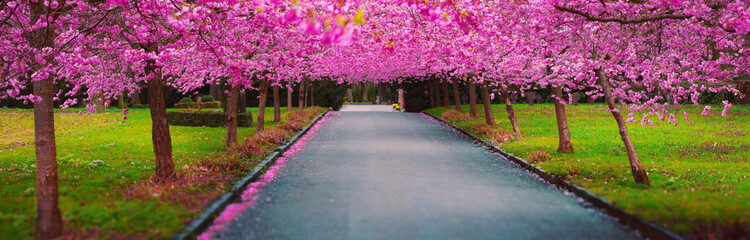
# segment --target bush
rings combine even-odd
[[[187,97],[183,97],[179,102],[180,103],[190,103],[194,102],[191,98]]]
[[[173,111],[167,112],[167,117],[170,125],[183,126],[197,126],[220,127],[226,126],[226,113],[222,112],[202,111],[187,111],[179,110],[177,111]],[[238,113],[237,117],[238,127],[251,127],[253,124],[251,112],[246,113]]]
[[[174,108],[194,108],[198,109],[209,108],[220,108],[221,106],[221,102],[215,101],[211,101],[213,102],[194,102],[196,103],[190,102],[181,102],[174,105]]]
[[[551,156],[549,153],[541,151],[533,151],[530,156],[529,154],[528,160],[529,162],[534,164],[544,162],[550,161],[551,160]]]
[[[130,108],[137,109],[150,109],[150,105],[148,104],[135,104]]]
[[[215,98],[211,95],[205,95],[201,97],[201,101],[204,102],[214,102],[215,100]]]
[[[338,111],[344,103],[344,99],[346,91],[346,85],[340,85],[333,81],[318,81],[315,90],[315,102],[317,106],[334,109],[334,111]]]

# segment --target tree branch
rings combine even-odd
[[[587,21],[604,22],[614,22],[622,24],[635,24],[656,21],[668,19],[679,20],[686,19],[694,17],[690,15],[676,14],[670,12],[630,19],[610,17],[601,17],[595,16],[589,13],[578,10],[573,8],[562,6],[555,6],[556,9],[560,11],[571,13],[584,17]]]

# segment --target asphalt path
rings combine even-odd
[[[584,207],[577,197],[555,188],[500,156],[484,149],[450,128],[423,115],[408,113],[347,111],[331,118],[297,155],[289,159],[280,175],[260,190],[253,206],[238,214],[237,219],[228,224],[226,230],[212,233],[214,239],[632,239],[637,237],[612,220],[594,209]]]

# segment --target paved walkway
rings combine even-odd
[[[393,107],[392,105],[366,105],[350,104],[346,104],[348,105],[343,105],[341,109],[339,110],[342,112],[394,112]]]
[[[497,155],[477,146],[448,127],[419,114],[387,112],[341,112],[322,127],[318,133],[297,156],[289,159],[281,175],[260,190],[256,203],[238,215],[238,219],[227,225],[228,229],[213,233],[213,238],[222,239],[630,239],[635,237],[613,221],[594,210],[582,207],[577,198],[540,181],[534,176]]]

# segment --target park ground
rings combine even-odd
[[[706,116],[700,116],[702,108],[690,107],[673,111],[679,120],[677,126],[652,117],[653,127],[640,125],[640,121],[628,124],[628,128],[641,161],[649,173],[651,187],[634,183],[630,170],[627,156],[614,119],[603,104],[566,106],[568,120],[575,152],[571,154],[557,153],[558,137],[554,108],[554,104],[539,104],[532,106],[525,104],[514,104],[515,110],[523,137],[514,138],[504,105],[492,105],[496,125],[489,127],[485,125],[482,105],[478,105],[479,117],[474,119],[468,118],[468,105],[463,106],[463,114],[457,113],[454,107],[429,109],[425,112],[442,117],[452,123],[492,141],[505,151],[525,159],[551,173],[569,180],[609,200],[617,206],[646,220],[654,222],[688,238],[712,239],[745,238],[750,235],[750,181],[748,177],[750,146],[750,105],[734,106],[725,117],[720,117],[722,106],[717,106]],[[685,121],[683,111],[689,113],[690,121]]]
[[[123,238],[142,239],[167,238],[178,232],[217,196],[227,191],[236,180],[253,168],[274,145],[268,141],[291,135],[288,127],[295,124],[297,129],[324,110],[320,108],[307,109],[301,113],[283,114],[281,123],[273,124],[273,108],[266,108],[266,134],[254,135],[255,127],[240,127],[237,132],[240,139],[247,138],[237,149],[229,150],[224,148],[226,127],[194,127],[170,126],[177,179],[169,185],[160,185],[149,180],[154,174],[154,157],[151,139],[151,122],[149,109],[131,109],[125,120],[121,109],[104,110],[93,114],[79,114],[79,109],[57,110],[55,116],[58,164],[60,187],[60,206],[66,230],[65,236],[72,239],[85,238],[119,239]],[[0,239],[32,239],[36,219],[35,204],[35,158],[33,142],[33,112],[28,110],[0,108],[0,203]],[[257,117],[258,108],[247,108]],[[261,144],[246,144],[255,140]]]
[[[695,238],[726,238],[735,234],[748,234],[750,223],[750,182],[747,178],[749,166],[747,156],[750,151],[750,105],[738,105],[729,111],[727,117],[720,117],[721,106],[715,106],[708,116],[700,116],[701,109],[691,107],[673,112],[680,118],[677,126],[655,119],[653,128],[636,123],[627,124],[638,153],[647,170],[652,183],[650,187],[634,184],[629,171],[628,161],[614,121],[604,104],[567,106],[575,154],[557,154],[557,133],[553,104],[515,104],[523,138],[509,138],[511,129],[503,105],[492,105],[497,124],[491,127],[495,142],[506,151],[530,161],[555,175],[563,177],[611,201],[618,207],[683,235]],[[168,237],[177,232],[208,203],[224,191],[244,172],[252,168],[259,158],[227,154],[223,146],[226,129],[222,128],[171,126],[175,164],[182,182],[160,188],[149,181],[154,171],[150,132],[150,117],[147,109],[131,109],[127,120],[122,119],[122,111],[114,109],[88,115],[80,115],[77,110],[57,111],[56,121],[60,182],[60,204],[67,230],[80,236],[93,234],[102,238],[151,238]],[[33,116],[30,110],[0,109],[0,204],[0,239],[23,239],[32,237],[35,222],[34,181]],[[443,116],[455,124],[489,139],[481,113],[478,119],[469,119],[459,114],[444,114],[449,108],[435,108],[426,111],[439,116]],[[253,136],[254,127],[238,129],[241,137]],[[691,121],[685,122],[681,111],[688,111]],[[272,109],[267,109],[266,119],[272,119]],[[253,115],[257,117],[257,109],[249,108]],[[310,118],[322,109],[309,113]]]

